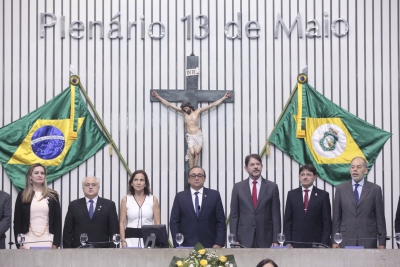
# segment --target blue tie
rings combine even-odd
[[[198,196],[199,192],[195,192],[195,208],[196,216],[199,217],[199,211],[200,207],[199,204],[199,200]]]
[[[353,185],[355,185],[354,194],[356,205],[358,205],[359,200],[359,196],[357,188],[358,188],[359,184],[357,183],[355,184]]]
[[[93,200],[89,200],[90,204],[89,209],[89,213],[90,219],[92,219],[94,211],[94,206],[93,205],[94,201]]]

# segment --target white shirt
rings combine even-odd
[[[93,212],[95,211],[96,205],[98,198],[98,196],[97,196],[91,200],[93,200]],[[85,197],[86,201],[86,203],[88,211],[89,211],[90,205],[89,198]]]
[[[261,176],[256,180],[254,180],[250,178],[249,179],[250,192],[252,196],[253,185],[253,181],[257,181],[256,187],[257,189],[257,201],[259,197],[259,193],[261,185],[262,178]]]
[[[308,195],[308,200],[310,200],[311,196],[312,188],[313,190],[313,185],[312,185],[307,189],[309,190]],[[303,201],[304,204],[305,190],[308,190],[302,186]]]
[[[196,209],[201,210],[202,200],[203,191],[204,187],[203,187],[197,191],[191,188],[190,187],[192,197],[192,201],[195,213],[196,213]],[[199,192],[198,195],[199,205],[200,206],[196,207],[195,202],[195,196],[196,198],[195,192]]]

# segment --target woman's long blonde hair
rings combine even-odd
[[[33,172],[34,168],[38,167],[42,167],[44,170],[46,177],[47,175],[47,171],[44,165],[43,165],[39,163],[35,163],[30,166],[26,174],[26,183],[25,188],[22,193],[22,203],[30,203],[32,200],[34,196],[33,184],[30,182],[30,178]],[[42,185],[42,199],[46,197],[52,198],[56,201],[57,201],[58,193],[54,190],[50,188],[47,187],[47,179],[45,179],[43,184]]]

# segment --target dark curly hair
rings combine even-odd
[[[149,180],[147,175],[145,171],[143,170],[136,170],[131,176],[128,183],[128,193],[129,193],[133,196],[135,193],[135,191],[132,185],[131,185],[133,180],[137,174],[143,174],[145,178],[145,185],[146,185],[144,189],[144,194],[148,196],[151,193]]]

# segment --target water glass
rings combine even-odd
[[[81,233],[80,237],[80,241],[82,245],[85,245],[88,240],[88,235],[85,233]]]
[[[176,241],[179,245],[179,247],[180,247],[184,240],[184,235],[181,233],[177,233],[176,236]]]
[[[342,234],[340,233],[336,233],[334,236],[334,241],[338,244],[340,244],[342,241]]]
[[[400,244],[400,233],[396,233],[395,236],[396,241],[399,246]]]
[[[235,234],[234,233],[230,233],[228,236],[228,240],[231,245],[235,243]]]
[[[280,244],[280,246],[283,246],[283,244],[285,241],[285,234],[283,233],[278,233],[277,240]]]
[[[121,241],[120,236],[120,234],[113,234],[113,241],[116,246],[117,249],[117,246],[120,242]]]
[[[19,244],[23,246],[23,244],[25,241],[25,237],[23,233],[19,233],[17,237],[17,240]]]

